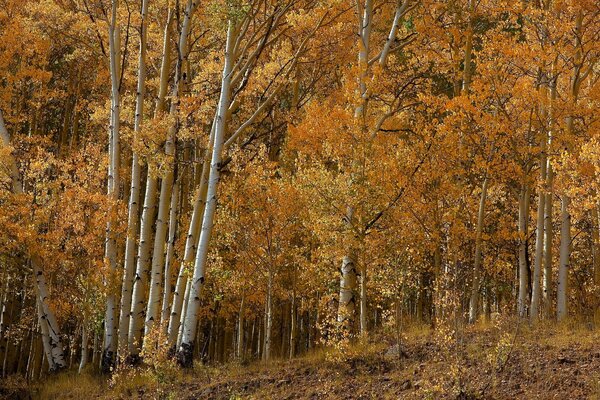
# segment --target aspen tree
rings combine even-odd
[[[66,364],[59,326],[58,326],[55,315],[48,306],[48,301],[49,295],[46,283],[46,279],[41,269],[42,261],[40,257],[35,253],[29,255],[35,281],[35,291],[38,304],[38,317],[40,326],[44,335],[44,348],[47,354],[46,359],[48,360],[50,371],[57,371],[66,368]],[[18,171],[16,160],[11,156],[8,161],[12,188],[15,194],[22,194],[24,191],[23,184]],[[10,146],[10,137],[6,127],[2,111],[0,111],[0,136],[3,146]],[[1,316],[4,320],[4,311]]]
[[[132,296],[133,280],[135,269],[136,240],[139,227],[138,219],[139,213],[140,187],[141,167],[139,157],[136,151],[133,150],[131,172],[130,195],[128,211],[128,222],[122,287],[121,294],[121,303],[119,319],[119,356],[122,356],[127,349]],[[141,11],[140,37],[138,65],[138,75],[134,124],[134,135],[138,135],[143,120],[146,73],[147,23],[148,0],[142,0]]]
[[[477,220],[474,265],[473,279],[469,307],[469,323],[473,324],[476,322],[478,315],[478,310],[479,296],[481,281],[482,248],[482,239],[485,214],[485,205],[487,196],[488,184],[488,177],[486,176],[483,182],[481,191],[479,208]]]
[[[174,179],[174,166],[171,161],[165,176],[161,179],[161,187],[156,224],[149,292],[145,326],[145,334],[149,333],[154,323],[159,317],[159,313],[163,280],[163,275],[165,247],[168,224],[169,209]],[[172,117],[177,114],[180,100],[186,84],[184,71],[187,66],[189,47],[188,41],[192,18],[197,5],[196,1],[188,0],[184,13],[184,17],[178,43],[178,53],[179,57],[176,67],[174,88],[170,110]],[[174,159],[176,148],[175,144],[177,125],[170,127],[165,144],[165,154],[169,160]]]
[[[108,173],[108,196],[111,200],[112,204],[107,222],[105,258],[110,268],[111,274],[117,275],[117,245],[113,230],[116,223],[116,212],[114,208],[119,199],[119,189],[120,181],[119,176],[120,146],[119,142],[120,118],[120,66],[121,61],[120,48],[121,44],[120,31],[117,20],[118,0],[112,0],[111,19],[109,27],[109,40],[111,88],[111,118],[109,130],[109,158],[110,162]],[[110,287],[110,279],[106,305],[103,359],[103,369],[106,373],[112,368],[117,348],[117,323],[116,319],[117,301],[114,287]]]
[[[148,293],[148,277],[151,259],[151,244],[155,215],[157,184],[156,171],[150,168],[147,175],[146,188],[140,226],[140,236],[138,250],[138,257],[133,287],[131,307],[128,346],[129,354],[136,360],[142,345],[142,335],[145,329],[145,322]],[[167,92],[170,64],[170,32],[172,13],[169,11],[165,27],[160,76],[160,83],[158,96],[155,109],[155,118],[160,118],[165,111],[165,100]]]
[[[191,367],[192,363],[193,347],[196,335],[200,297],[200,290],[203,284],[210,241],[212,234],[217,201],[217,191],[219,180],[223,149],[235,142],[264,112],[284,87],[291,72],[295,70],[296,65],[309,39],[322,24],[326,14],[319,21],[316,28],[306,36],[289,62],[284,65],[279,83],[274,82],[274,88],[256,108],[249,118],[243,122],[227,139],[229,110],[232,105],[232,87],[239,85],[243,87],[259,56],[266,46],[274,44],[269,39],[293,3],[289,3],[285,7],[276,8],[272,14],[268,15],[266,21],[258,24],[257,31],[251,34],[247,43],[242,42],[258,12],[258,8],[249,10],[240,20],[229,19],[225,49],[225,60],[222,74],[220,95],[214,122],[214,134],[209,172],[208,173],[206,197],[198,246],[194,264],[194,271],[185,307],[186,311],[180,328],[182,333],[178,353],[179,363],[185,367]],[[250,48],[255,43],[256,49]]]
[[[529,272],[529,264],[527,246],[528,248],[528,239],[529,201],[530,195],[528,185],[524,184],[520,192],[518,202],[519,206],[518,219],[519,245],[519,274],[518,295],[517,306],[518,314],[521,318],[526,316],[529,303],[529,284],[528,280]]]

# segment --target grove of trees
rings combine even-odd
[[[0,13],[0,375],[19,374],[33,380],[51,372],[90,365],[105,371],[142,362],[147,351],[163,348],[186,369],[195,363],[295,357],[321,345],[371,335],[377,330],[399,331],[406,322],[459,327],[507,314],[530,324],[576,318],[596,325],[600,312],[600,2],[593,0],[5,0]]]

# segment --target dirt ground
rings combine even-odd
[[[0,380],[0,398],[15,399],[199,399],[213,400],[258,399],[458,399],[600,399],[600,332],[586,327],[547,327],[534,329],[507,325],[503,327],[470,328],[458,334],[422,331],[405,336],[399,347],[395,341],[382,334],[372,334],[369,342],[354,344],[347,353],[331,350],[321,350],[289,361],[275,360],[267,365],[258,361],[246,364],[232,363],[220,366],[198,366],[191,372],[185,374],[175,367],[175,375],[168,376],[155,368],[151,374],[134,369],[130,375],[114,376],[119,385],[113,386],[106,378],[89,373],[84,375],[68,372],[28,387],[3,385]]]
[[[396,346],[344,360],[317,360],[309,358],[277,363],[273,365],[243,369],[231,367],[225,371],[181,387],[180,398],[191,399],[420,399],[600,399],[600,337],[590,332],[553,332],[548,335],[534,332],[519,334],[484,331],[466,333],[460,342],[441,347],[431,336],[402,343],[400,358]]]

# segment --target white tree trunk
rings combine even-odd
[[[368,322],[367,315],[368,317],[367,300],[367,270],[366,265],[363,265],[361,269],[360,280],[360,335],[366,335],[368,331]]]
[[[37,256],[33,256],[31,262],[37,287],[37,291],[40,303],[40,323],[44,330],[43,321],[47,326],[50,351],[50,357],[47,359],[52,361],[51,370],[58,370],[66,368],[66,359],[65,361],[63,346],[57,321],[48,304],[48,291],[45,278],[40,268],[41,261]]]
[[[358,91],[360,99],[359,105],[355,108],[355,117],[363,119],[363,123],[366,115],[368,98],[368,92],[366,83],[369,64],[369,54],[370,36],[372,28],[373,6],[373,0],[366,0],[363,9],[362,4],[362,0],[357,0],[357,10],[359,21],[358,31],[359,43],[358,65],[360,69],[358,79]]]
[[[173,296],[167,332],[168,343],[172,345],[179,342],[180,336],[180,330],[183,313],[182,311],[183,305],[186,300],[186,291],[188,284],[187,273],[186,269],[192,262],[196,253],[198,243],[200,227],[200,222],[203,218],[206,199],[209,165],[208,155],[211,149],[214,136],[214,129],[209,140],[209,144],[202,168],[201,179],[197,194],[187,235],[183,261],[180,267]]]
[[[137,266],[134,280],[128,339],[128,350],[136,361],[141,345],[141,339],[145,320],[147,288],[147,276],[149,272],[151,254],[150,253],[156,201],[157,178],[153,175],[157,172],[149,169],[146,184],[146,190],[141,219]],[[172,20],[172,13],[170,9],[167,18],[167,22],[164,29],[163,44],[159,91],[155,109],[154,117],[158,119],[165,110],[165,99],[167,94],[171,60],[170,31]]]
[[[40,327],[43,349],[45,357],[44,357],[48,362],[50,371],[55,371],[56,367],[52,357],[52,347],[50,341],[50,337],[48,324],[43,312],[37,288],[36,289],[36,300],[38,316],[38,320]]]
[[[546,318],[550,317],[551,308],[552,282],[552,256],[553,228],[552,218],[553,208],[553,192],[552,188],[553,180],[553,174],[552,167],[550,163],[550,159],[547,160],[547,175],[548,193],[546,194],[544,223],[545,227],[544,246],[544,269],[542,283],[543,283],[542,290],[543,295],[542,299],[543,305],[543,313]]]
[[[469,323],[472,324],[477,321],[478,313],[479,294],[481,284],[482,244],[482,240],[485,212],[485,207],[487,196],[488,178],[486,177],[483,183],[480,198],[476,231],[474,269],[469,308]]]
[[[138,256],[133,288],[131,314],[128,339],[128,350],[134,361],[137,357],[141,348],[142,333],[144,328],[144,324],[146,307],[146,296],[148,281],[148,277],[150,262],[150,250],[156,198],[157,182],[156,178],[152,176],[152,171],[148,171],[148,175],[140,228],[140,239],[138,251]]]
[[[561,200],[561,236],[560,253],[557,295],[557,318],[559,321],[564,319],[568,314],[568,273],[569,269],[571,245],[570,224],[570,215],[568,209],[570,201],[569,197],[567,195],[563,195]]]
[[[221,155],[227,127],[227,114],[230,104],[230,90],[231,76],[234,60],[233,48],[235,41],[235,24],[230,20],[228,28],[225,56],[225,61],[221,86],[221,90],[215,126],[214,142],[207,189],[207,199],[203,218],[202,227],[194,268],[194,273],[186,313],[181,345],[179,351],[180,355],[179,360],[184,367],[192,367],[193,348],[196,334],[197,320],[197,315],[200,303],[200,292],[204,279],[205,268],[208,255],[209,244],[212,233],[217,200],[217,190],[220,173]]]
[[[82,329],[81,352],[81,356],[79,365],[78,369],[78,373],[81,374],[81,373],[87,364],[88,360],[88,331],[87,327],[83,326]]]
[[[106,235],[105,258],[109,265],[111,274],[117,274],[117,248],[114,227],[117,223],[115,206],[119,199],[119,187],[120,183],[119,176],[120,146],[119,142],[120,120],[120,47],[120,30],[117,24],[117,14],[118,0],[113,0],[111,25],[109,27],[109,41],[111,88],[111,119],[109,133],[109,155],[110,163],[108,173],[107,194],[112,203],[107,221]],[[103,361],[103,370],[108,371],[113,367],[116,352],[117,330],[116,320],[117,316],[117,309],[116,288],[110,286],[113,279],[109,279],[109,285],[106,303],[104,340]]]
[[[532,322],[536,322],[539,317],[540,290],[541,288],[540,283],[541,273],[543,266],[544,231],[544,225],[545,203],[546,196],[543,186],[538,192],[537,228],[536,235],[536,243],[534,269],[532,276],[532,290],[530,312],[530,318]],[[546,179],[546,157],[545,153],[546,149],[546,141],[545,137],[542,141],[542,151],[540,163],[540,168],[541,182],[545,183]]]
[[[169,208],[174,178],[174,166],[171,162],[171,167],[162,179],[158,213],[156,224],[154,246],[152,260],[151,280],[145,326],[145,334],[149,333],[158,317],[158,312],[161,300],[161,292],[163,281],[163,273],[165,254],[165,245],[167,232]],[[184,15],[179,41],[177,70],[170,111],[171,115],[176,116],[180,100],[184,87],[184,71],[187,65],[188,51],[188,40],[192,17],[195,7],[195,2],[188,0]],[[176,125],[169,129],[168,136],[165,145],[165,153],[168,158],[173,158],[175,154]]]
[[[167,330],[167,324],[169,317],[169,308],[171,301],[171,286],[172,282],[171,275],[171,266],[173,262],[174,254],[175,242],[177,238],[179,206],[180,202],[181,181],[179,176],[174,185],[171,200],[169,218],[169,232],[168,237],[164,271],[164,285],[161,315],[161,328],[166,334]]]
[[[140,183],[141,169],[138,154],[134,150],[132,160],[130,194],[128,213],[128,223],[123,278],[121,292],[121,301],[119,321],[119,345],[118,352],[120,357],[127,350],[134,272],[135,274],[135,260],[137,237],[139,226],[139,218]],[[148,0],[143,0],[141,10],[141,25],[138,67],[138,74],[134,128],[134,141],[139,131],[143,120],[146,71],[146,49]]]
[[[356,302],[355,297],[355,292],[357,284],[357,278],[355,266],[355,262],[352,256],[345,256],[342,262],[340,282],[339,304],[337,321],[346,329],[350,330],[352,327],[355,315]]]
[[[183,302],[178,327],[177,335],[176,348],[180,347],[183,339],[183,335],[185,323],[185,319],[187,314],[187,308],[189,304],[189,299],[192,281],[186,278],[186,282],[185,290],[183,298]]]
[[[528,293],[529,288],[528,277],[529,272],[528,267],[527,253],[528,239],[529,201],[529,188],[524,184],[519,197],[519,220],[518,224],[519,236],[519,279],[518,302],[518,313],[520,317],[525,317],[527,314],[527,309],[529,304]]]
[[[265,321],[265,333],[264,340],[263,361],[268,362],[271,357],[272,326],[273,321],[272,310],[272,296],[273,276],[273,272],[270,270],[268,274],[267,291],[266,298]]]

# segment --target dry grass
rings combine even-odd
[[[551,325],[540,323],[535,326],[507,320],[479,324],[460,330],[461,341],[456,340],[456,332],[442,333],[441,327],[434,332],[424,325],[406,326],[402,334],[402,355],[389,354],[389,349],[396,343],[395,339],[380,333],[372,333],[368,340],[359,340],[345,348],[318,348],[295,360],[275,360],[267,364],[260,362],[245,363],[233,362],[219,366],[195,365],[193,372],[184,373],[162,358],[154,359],[153,363],[141,368],[118,370],[110,380],[90,373],[79,374],[66,372],[29,387],[33,399],[281,399],[399,398],[414,399],[446,399],[573,398],[600,399],[600,331],[594,331],[586,324],[573,321]]]

